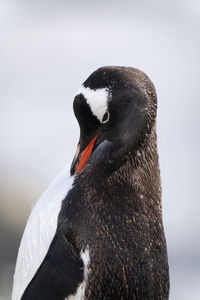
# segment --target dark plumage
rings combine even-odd
[[[58,219],[57,231],[43,263],[26,290],[23,299],[62,299],[76,292],[78,285],[84,280],[83,263],[79,253],[89,247],[90,262],[86,282],[85,299],[97,300],[105,299],[168,300],[169,282],[166,243],[163,228],[161,206],[161,186],[157,147],[156,123],[157,98],[153,84],[145,74],[137,69],[121,67],[103,67],[94,72],[84,83],[84,87],[94,90],[102,88],[107,88],[109,92],[108,108],[110,119],[105,123],[101,123],[93,113],[83,94],[78,94],[74,101],[74,110],[80,126],[80,151],[73,161],[71,168],[71,174],[73,175],[80,160],[81,154],[92,139],[99,133],[90,157],[85,166],[76,174],[73,187],[63,201],[62,206]]]

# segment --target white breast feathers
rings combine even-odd
[[[74,177],[67,176],[67,168],[64,168],[50,185],[38,201],[34,207],[28,220],[21,242],[18,254],[14,277],[12,300],[20,300],[26,288],[34,276],[44,259],[55,234],[57,226],[57,220],[61,207],[62,201],[65,197],[70,189],[72,188]]]

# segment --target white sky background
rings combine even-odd
[[[200,161],[199,157],[200,149],[199,93],[200,77],[200,4],[199,0],[153,1],[71,1],[1,0],[0,5],[0,144],[1,153],[0,168],[1,173],[0,184],[0,219],[14,232],[22,232],[30,208],[65,163],[70,165],[74,155],[79,136],[79,129],[72,110],[73,97],[84,80],[98,67],[106,65],[121,65],[137,67],[148,74],[154,83],[158,94],[158,129],[160,160],[163,185],[163,204],[164,222],[169,253],[171,281],[171,300],[197,300],[200,296],[200,199],[199,195]],[[7,296],[0,293],[0,300]]]

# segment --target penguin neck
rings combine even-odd
[[[156,125],[154,125],[150,133],[146,138],[142,145],[141,145],[132,153],[130,153],[128,158],[124,164],[116,171],[109,177],[109,180],[119,180],[125,184],[133,188],[136,194],[140,195],[142,199],[147,195],[154,201],[154,205],[160,208],[161,202],[161,181],[160,176],[159,161],[157,147],[157,142]]]
[[[161,197],[161,189],[160,174],[158,158],[157,145],[156,126],[155,123],[151,130],[145,137],[144,141],[139,144],[140,145],[133,144],[131,150],[124,152],[117,152],[116,148],[112,145],[106,144],[106,152],[104,147],[100,147],[95,155],[93,154],[84,171],[76,176],[80,180],[90,182],[93,187],[99,190],[101,190],[106,183],[113,182],[132,188],[136,194],[141,195],[144,197],[153,199],[155,203],[152,205],[160,207]]]

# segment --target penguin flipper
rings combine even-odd
[[[66,238],[63,234],[57,231],[57,232],[43,261],[40,267],[26,289],[21,299],[24,300],[46,300],[44,299],[53,300],[60,300],[65,298],[76,293],[78,287],[83,280],[83,262],[80,257],[80,253],[78,251]]]

